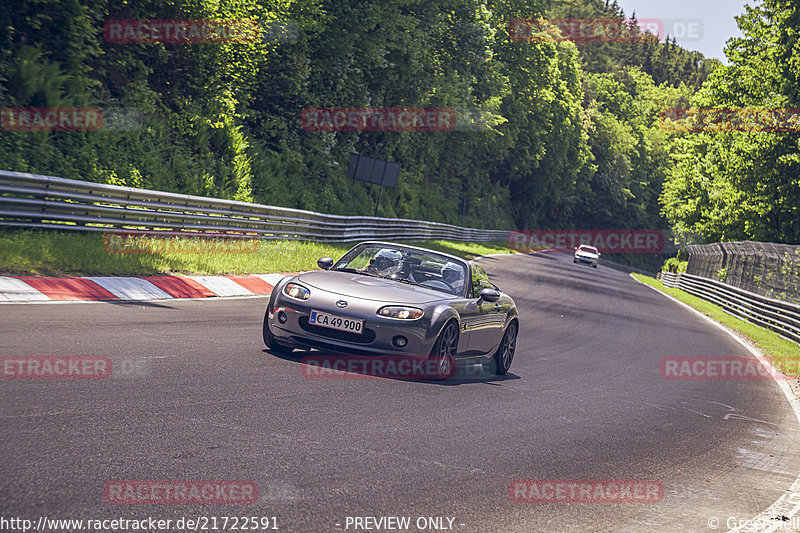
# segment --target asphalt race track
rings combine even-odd
[[[98,355],[112,358],[112,377],[96,380],[0,380],[0,517],[83,519],[155,517],[161,519],[236,516],[276,517],[279,531],[346,531],[347,517],[410,516],[414,525],[419,517],[450,517],[453,531],[707,531],[710,518],[748,520],[780,498],[800,474],[800,439],[797,417],[773,381],[664,380],[658,362],[668,356],[749,356],[748,352],[725,333],[619,271],[572,264],[570,257],[558,255],[519,255],[481,258],[493,281],[517,300],[522,329],[512,370],[506,377],[432,382],[385,379],[307,379],[298,360],[278,357],[264,350],[260,331],[267,298],[129,303],[0,305],[0,355]],[[104,502],[104,485],[111,480],[252,480],[258,485],[259,501],[244,505],[117,505]],[[517,503],[509,498],[509,483],[516,479],[655,479],[664,485],[660,503]]]

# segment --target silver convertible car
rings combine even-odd
[[[295,348],[372,356],[424,356],[427,365],[435,369],[435,380],[452,376],[457,365],[482,364],[497,374],[506,374],[512,362],[519,329],[518,314],[514,301],[492,284],[483,268],[454,256],[421,248],[384,242],[364,242],[355,246],[336,262],[327,257],[317,260],[321,270],[283,277],[274,288],[269,300],[263,324],[263,340],[272,353],[288,354]]]

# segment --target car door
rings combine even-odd
[[[499,343],[505,321],[505,314],[504,307],[501,302],[488,302],[480,300],[480,291],[485,288],[493,288],[484,269],[479,265],[472,264],[471,269],[471,298],[466,307],[467,317],[462,319],[462,330],[469,332],[467,350],[469,354],[479,355],[493,351]]]

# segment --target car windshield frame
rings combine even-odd
[[[577,250],[578,252],[582,252],[594,254],[598,254],[600,252],[596,249],[598,248],[591,247],[587,245],[580,245]]]
[[[365,242],[354,246],[334,263],[329,270],[333,271],[348,272],[385,279],[399,283],[416,286],[440,292],[450,296],[463,298],[471,286],[470,282],[471,270],[470,265],[461,259],[422,248],[379,242]],[[387,249],[399,252],[402,256],[400,268],[393,274],[383,275],[377,272],[367,270],[369,263],[355,267],[350,266],[354,261],[364,256],[367,249],[366,257],[373,256],[382,249]],[[447,284],[441,280],[441,270],[447,263],[454,263],[462,269],[461,285],[459,291],[449,288],[444,288]],[[431,277],[420,282],[414,279],[409,279],[408,273],[414,278],[414,274]],[[416,261],[409,261],[412,257]]]

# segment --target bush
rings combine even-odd
[[[664,264],[662,268],[662,272],[682,273],[686,272],[688,261],[681,261],[678,257],[674,257],[668,259]]]

